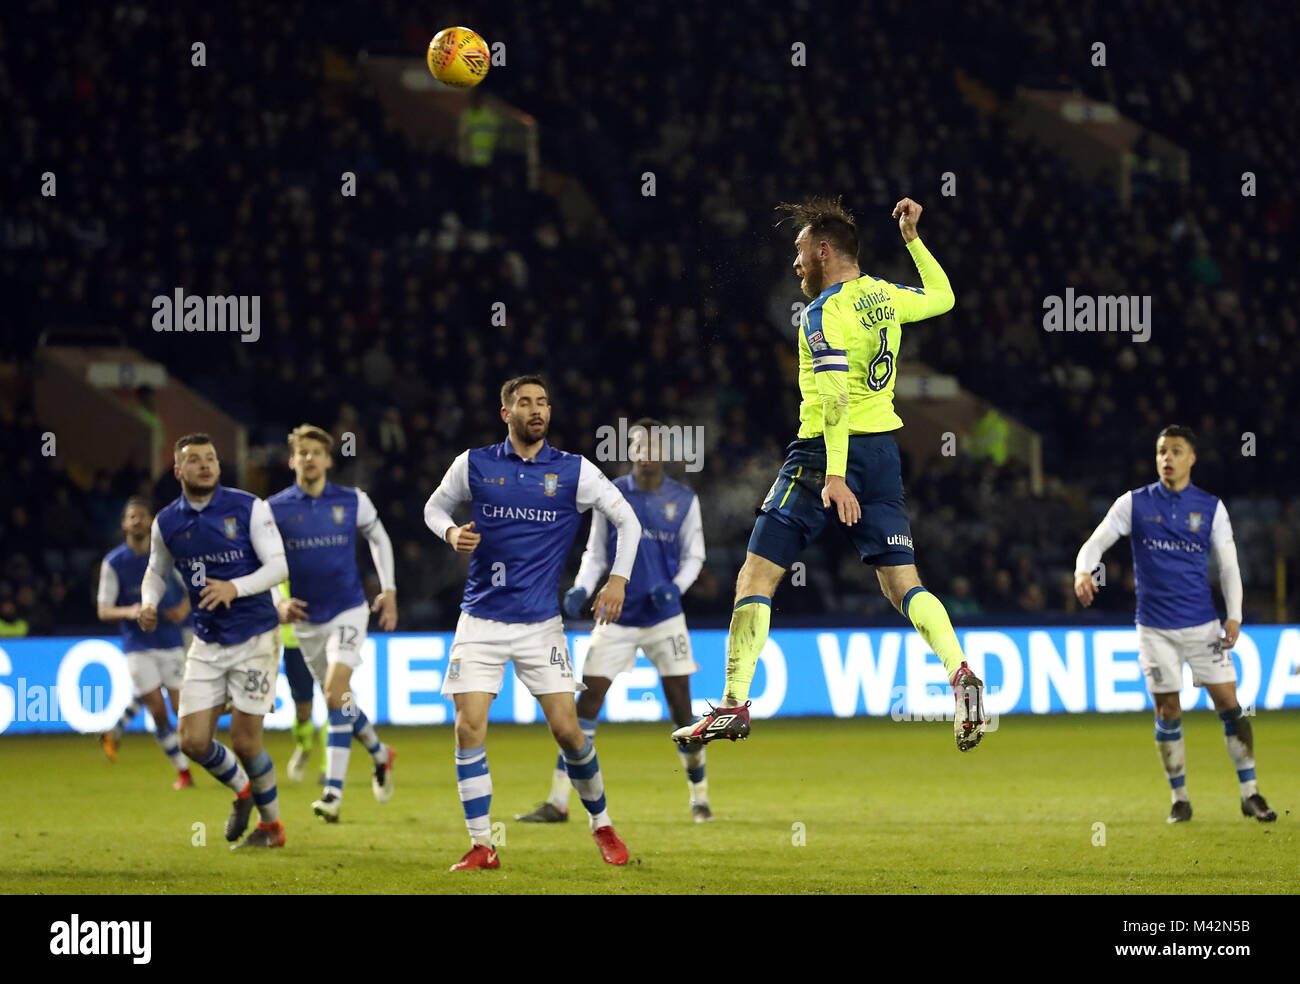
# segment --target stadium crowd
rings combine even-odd
[[[303,419],[357,437],[357,455],[336,458],[335,481],[362,484],[375,500],[396,545],[403,627],[451,627],[464,566],[422,526],[421,507],[458,451],[501,439],[497,390],[504,377],[538,368],[553,384],[552,444],[594,457],[599,426],[648,414],[706,430],[704,470],[679,476],[700,493],[710,557],[686,611],[724,617],[753,516],[796,429],[790,229],[773,229],[774,203],[832,188],[858,213],[864,271],[901,282],[916,282],[888,212],[904,193],[926,205],[921,230],[959,296],[951,315],[904,331],[901,371],[921,359],[1042,434],[1048,481],[1032,495],[1025,463],[962,455],[911,462],[905,472],[921,571],[959,619],[1072,613],[1073,555],[1116,494],[1152,480],[1154,433],[1168,422],[1190,423],[1201,437],[1197,483],[1223,496],[1234,518],[1251,619],[1267,618],[1276,552],[1296,561],[1295,455],[1289,450],[1284,402],[1299,386],[1294,189],[1298,185],[1285,92],[1243,92],[1244,67],[1204,52],[1227,29],[1259,57],[1279,61],[1298,14],[1264,20],[1197,3],[1189,25],[1147,30],[1175,13],[1098,12],[1094,31],[1063,29],[1065,0],[967,5],[937,18],[932,3],[837,4],[807,0],[778,12],[543,0],[501,7],[476,29],[507,42],[507,65],[488,76],[492,91],[539,120],[544,168],[578,178],[600,211],[581,223],[510,165],[470,167],[410,146],[362,86],[341,103],[322,98],[321,51],[402,46],[416,58],[437,26],[409,2],[324,10],[305,2],[237,2],[225,13],[126,2],[89,9],[73,22],[42,2],[7,11],[0,39],[0,143],[13,150],[0,161],[0,267],[7,318],[0,357],[21,380],[43,329],[65,325],[106,325],[248,426],[264,495],[289,483],[283,437]],[[143,488],[163,502],[175,485],[124,469],[79,488],[58,459],[39,456],[40,426],[18,384],[6,408],[4,450],[14,472],[0,517],[0,631],[50,632],[93,623],[93,578],[126,496]],[[1190,182],[1159,174],[1137,185],[1130,208],[1017,127],[1006,108],[1016,85],[1080,87],[1190,151]],[[776,605],[792,614],[888,617],[874,578],[840,542],[826,542],[807,555],[807,588],[783,586]],[[152,332],[150,298],[180,286],[191,293],[260,295],[261,339]],[[1154,328],[1146,345],[1120,335],[1048,335],[1041,329],[1044,294],[1151,294]],[[1131,581],[1117,546],[1102,609],[1131,612]],[[1110,42],[1106,70],[1088,64],[1093,34]],[[1259,197],[1242,198],[1241,171],[1259,172]],[[57,197],[37,196],[38,174],[57,174]],[[358,174],[356,198],[338,194],[342,171]],[[898,32],[919,31],[926,47],[894,44]],[[206,67],[190,65],[192,41],[206,43]],[[791,65],[794,43],[806,44],[806,66]],[[939,195],[944,173],[955,175],[956,195]]]

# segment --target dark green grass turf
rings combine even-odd
[[[866,719],[757,722],[749,742],[710,744],[708,770],[716,823],[691,823],[684,777],[665,724],[604,725],[597,740],[613,818],[633,857],[624,870],[602,864],[575,796],[573,821],[563,825],[521,825],[512,820],[547,795],[555,748],[543,726],[493,727],[487,743],[494,784],[493,821],[504,821],[500,871],[448,874],[467,844],[454,782],[451,728],[380,729],[398,751],[396,797],[382,806],[370,796],[368,757],[354,747],[341,823],[327,827],[310,814],[317,787],[283,782],[291,740],[285,732],[271,735],[267,744],[277,764],[288,843],[284,850],[230,853],[221,834],[231,795],[196,767],[196,787],[174,793],[170,769],[150,736],[128,737],[116,766],[105,760],[91,736],[0,738],[0,891],[7,893],[680,893],[689,891],[763,893],[1294,893],[1300,890],[1300,845],[1296,835],[1300,712],[1272,712],[1254,719],[1262,791],[1280,815],[1268,826],[1240,816],[1237,788],[1216,715],[1202,710],[1184,715],[1194,821],[1167,826],[1168,793],[1146,715],[1007,717],[974,753],[957,753],[949,724]],[[206,846],[193,845],[195,823],[206,824]]]

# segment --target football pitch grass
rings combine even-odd
[[[114,766],[103,757],[93,736],[0,737],[0,890],[7,894],[586,893],[1215,894],[1296,893],[1300,888],[1300,784],[1295,757],[1300,745],[1300,712],[1270,712],[1254,719],[1261,790],[1280,816],[1274,825],[1243,818],[1220,723],[1211,711],[1184,715],[1193,822],[1168,826],[1169,793],[1153,743],[1151,714],[1006,716],[978,749],[963,755],[954,748],[950,723],[880,719],[756,721],[750,741],[708,745],[708,773],[715,823],[691,823],[684,776],[665,724],[603,724],[596,738],[612,816],[632,855],[626,869],[603,865],[575,794],[566,825],[527,825],[512,819],[546,797],[556,750],[544,726],[492,726],[487,745],[494,786],[492,818],[504,834],[499,871],[447,872],[468,845],[455,786],[451,727],[378,729],[397,751],[395,799],[384,806],[373,801],[368,757],[354,744],[341,823],[326,826],[310,813],[318,786],[284,781],[291,740],[284,732],[269,734],[287,830],[286,848],[231,853],[221,833],[232,796],[196,765],[194,788],[171,791],[173,775],[151,735],[129,734]],[[206,846],[196,846],[196,823],[206,824]]]

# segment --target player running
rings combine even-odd
[[[276,604],[281,621],[293,624],[303,659],[325,694],[329,722],[328,727],[325,791],[313,805],[314,813],[328,823],[338,820],[353,736],[365,746],[373,761],[372,793],[380,803],[390,801],[394,790],[392,768],[395,752],[379,740],[373,727],[350,691],[351,672],[360,665],[371,609],[380,613],[380,629],[391,632],[397,621],[393,546],[370,498],[362,490],[328,483],[327,472],[332,466],[333,436],[319,427],[304,423],[289,434],[290,460],[297,481],[268,500],[284,542],[293,597],[279,599]],[[356,532],[366,538],[382,589],[368,609],[356,560]]]
[[[721,704],[703,718],[672,733],[679,744],[745,738],[751,730],[748,694],[758,657],[768,637],[772,597],[785,571],[827,524],[838,518],[864,562],[874,565],[882,591],[942,660],[957,699],[953,730],[959,751],[974,749],[984,735],[983,684],[968,668],[944,605],[923,587],[914,564],[913,543],[905,507],[898,447],[891,433],[903,425],[892,405],[902,325],[944,314],[955,302],[947,277],[915,231],[922,206],[905,197],[892,212],[924,287],[898,286],[860,272],[854,219],[836,199],[817,197],[800,204],[777,206],[794,217],[798,230],[794,270],[811,302],[802,313],[799,340],[800,429],[761,508],[738,576],[728,644],[726,686]]]
[[[152,633],[144,633],[136,623],[141,611],[141,586],[148,563],[152,510],[148,500],[133,495],[127,502],[120,522],[126,541],[107,555],[101,565],[97,598],[100,621],[119,621],[122,642],[134,688],[133,701],[147,706],[155,723],[155,737],[178,774],[172,788],[177,790],[194,785],[190,771],[169,715],[162,690],[166,687],[173,709],[179,708],[179,693],[185,665],[185,650],[182,626],[190,618],[191,607],[180,574],[173,570],[161,603],[163,623]],[[125,723],[121,721],[99,739],[107,757],[116,762],[116,748]]]
[[[628,862],[628,849],[617,836],[607,811],[604,788],[594,743],[579,727],[573,694],[584,689],[574,678],[557,599],[561,571],[584,510],[595,507],[618,532],[618,546],[607,581],[593,603],[597,624],[616,621],[623,610],[626,584],[632,572],[642,531],[635,513],[616,487],[585,457],[555,450],[545,440],[552,412],[546,386],[540,376],[526,375],[509,380],[502,386],[500,415],[509,437],[499,444],[460,453],[423,509],[426,525],[458,552],[470,555],[469,572],[442,692],[454,699],[458,788],[472,847],[450,870],[497,868],[501,862],[491,844],[489,811],[492,788],[485,747],[489,706],[500,689],[506,663],[513,661],[517,678],[536,697],[562,753],[568,775],[590,815],[591,830],[605,862],[619,866]],[[471,522],[457,526],[451,512],[466,501],[471,502]]]
[[[648,418],[638,421],[628,432],[635,436],[632,471],[613,482],[634,510],[643,530],[620,621],[595,626],[583,671],[584,690],[577,699],[578,724],[588,737],[594,738],[598,716],[613,678],[634,666],[639,648],[658,670],[672,719],[679,726],[692,722],[689,677],[699,669],[692,657],[689,634],[679,598],[694,582],[706,560],[699,500],[689,488],[665,476],[659,447],[652,447],[648,438],[661,423]],[[578,618],[607,568],[609,556],[617,551],[617,536],[600,513],[596,512],[574,586],[564,596],[563,609],[570,618]],[[689,804],[695,822],[711,822],[703,744],[678,748],[688,779]],[[561,754],[553,771],[551,796],[533,812],[516,818],[524,822],[566,822],[572,785]]]
[[[141,590],[140,628],[154,632],[170,572],[178,568],[186,580],[195,615],[195,637],[188,654],[179,705],[181,750],[237,794],[224,831],[227,841],[236,842],[247,828],[254,804],[261,815],[257,828],[235,847],[281,847],[286,839],[279,813],[274,766],[262,743],[263,716],[273,710],[279,650],[276,632],[279,620],[269,591],[288,575],[283,545],[268,504],[250,493],[220,485],[220,462],[209,435],[195,432],[176,441],[174,471],[183,493],[158,513],[152,524],[150,559]],[[230,728],[234,753],[214,738],[217,722],[228,699],[233,703]]]
[[[1156,443],[1157,482],[1121,495],[1077,555],[1075,569],[1075,593],[1084,606],[1091,605],[1097,590],[1092,575],[1103,555],[1122,535],[1131,537],[1137,600],[1136,615],[1140,666],[1155,706],[1155,741],[1171,790],[1172,806],[1167,823],[1188,822],[1193,816],[1186,784],[1180,700],[1184,663],[1192,669],[1193,686],[1205,686],[1223,723],[1226,747],[1239,779],[1242,815],[1264,822],[1276,821],[1276,815],[1257,790],[1252,725],[1237,703],[1235,667],[1229,655],[1241,628],[1243,591],[1231,523],[1221,500],[1190,483],[1190,471],[1196,460],[1196,439],[1190,428],[1173,424],[1162,429]],[[1228,619],[1222,626],[1217,619],[1209,585],[1208,561],[1212,553],[1217,566]]]

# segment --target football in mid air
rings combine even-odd
[[[435,78],[444,84],[458,88],[470,88],[482,81],[490,67],[490,53],[486,42],[476,32],[464,27],[450,27],[438,32],[430,42],[427,54],[428,67]]]

